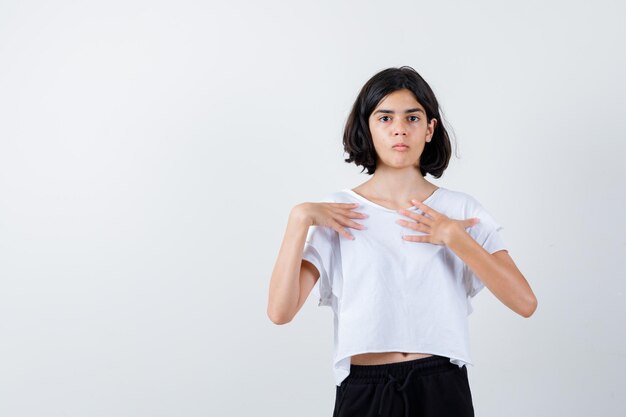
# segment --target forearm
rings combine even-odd
[[[271,277],[269,289],[269,297],[267,313],[271,320],[276,323],[283,323],[297,307],[300,293],[300,282],[299,278],[304,246],[309,227],[307,220],[295,208],[290,213],[285,233]]]
[[[466,230],[461,227],[453,227],[449,235],[447,245],[479,278],[490,291],[505,305],[522,316],[527,317],[534,311],[536,300],[529,285],[524,277],[513,262],[506,262],[504,257],[498,257],[490,253],[477,243]]]

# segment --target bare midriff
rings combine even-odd
[[[408,361],[432,356],[431,354],[417,353],[393,352],[368,352],[368,353],[353,355],[351,358],[351,364],[360,365],[375,365]]]

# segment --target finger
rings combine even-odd
[[[369,217],[367,214],[354,211],[350,209],[342,209],[340,213],[344,215],[353,218],[364,218]]]
[[[353,226],[357,224],[349,220],[352,218],[364,218],[369,216],[362,213],[355,212],[351,210],[347,209],[341,209],[333,211],[333,216],[334,220],[339,221],[343,224],[349,223]]]
[[[331,225],[333,229],[334,229],[339,233],[345,237],[351,240],[353,240],[356,238],[353,236],[338,223],[337,222],[333,222]]]
[[[400,219],[395,221],[397,222],[396,223],[413,230],[425,232],[429,232],[430,231],[430,227],[422,223],[408,221]]]
[[[414,218],[420,223],[430,226],[432,225],[433,219],[424,215],[420,213],[413,213],[415,214]]]
[[[426,224],[430,226],[432,223],[432,219],[423,215],[423,214],[405,210],[403,209],[402,209],[397,211],[399,213],[417,221],[421,223]]]
[[[424,242],[428,243],[429,236],[424,236],[408,235],[404,235],[403,234],[402,239],[405,240],[413,242]]]
[[[415,218],[416,213],[409,210],[401,209],[395,211],[400,214],[406,216],[413,219]]]
[[[439,214],[439,212],[438,212],[427,205],[415,199],[410,200],[415,206],[415,207],[419,208],[424,212],[428,214],[433,218]]]
[[[364,225],[357,223],[351,220],[350,218],[344,217],[337,220],[344,226],[346,226],[362,230],[367,229]]]
[[[360,205],[359,203],[326,203],[333,207],[345,208],[348,209],[356,207]]]
[[[469,219],[463,220],[464,228],[471,227],[479,223],[481,219],[477,218],[473,218]]]

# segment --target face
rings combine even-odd
[[[395,91],[384,98],[380,102],[369,117],[369,126],[374,146],[378,156],[377,167],[383,164],[395,168],[414,167],[419,166],[419,160],[426,143],[431,141],[437,121],[434,117],[428,124],[425,109],[420,105],[411,91],[407,89]],[[393,147],[398,144],[402,144],[406,147]]]

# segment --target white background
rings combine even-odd
[[[3,1],[0,5],[0,415],[10,417],[188,416],[331,416],[335,391],[332,370],[332,311],[310,298],[291,324],[276,326],[266,315],[269,280],[292,206],[368,180],[359,167],[343,162],[342,126],[362,84],[380,69],[410,64],[429,82],[440,102],[453,142],[453,160],[442,178],[430,182],[474,195],[499,222],[510,253],[536,293],[540,306],[530,319],[516,315],[486,289],[476,297],[470,322],[474,365],[468,371],[477,416],[622,416],[626,411],[624,318],[626,245],[624,211],[624,101],[626,97],[625,8],[620,1],[431,2],[145,1]]]

